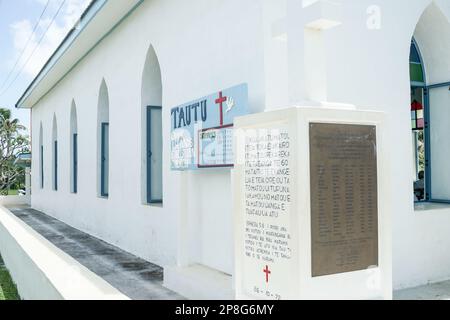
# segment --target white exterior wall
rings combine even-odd
[[[177,260],[177,229],[187,227],[178,225],[182,195],[190,199],[186,214],[190,216],[189,249],[188,262],[202,263],[230,274],[233,266],[232,239],[231,188],[229,170],[182,174],[170,171],[169,154],[170,126],[170,109],[175,106],[241,82],[249,83],[250,103],[255,111],[263,111],[264,104],[261,8],[260,1],[215,1],[205,0],[192,2],[190,1],[146,1],[94,50],[46,96],[32,109],[33,137],[39,137],[39,127],[41,120],[43,125],[45,188],[39,188],[39,147],[36,138],[33,147],[33,193],[32,206],[69,224],[157,264],[175,264]],[[154,47],[160,63],[163,89],[164,191],[164,207],[142,205],[141,188],[141,143],[141,106],[142,75],[149,45]],[[109,99],[110,142],[110,181],[109,200],[97,197],[97,168],[96,119],[99,90],[103,77],[108,87]],[[78,164],[78,194],[70,194],[70,109],[73,98],[77,106],[79,155]],[[51,125],[54,112],[58,123],[59,165],[59,187],[57,192],[52,190],[51,171]]]
[[[410,42],[420,18],[426,9],[432,2],[440,9],[447,19],[445,25],[438,15],[422,20],[415,35],[423,56],[427,70],[428,84],[446,81],[450,81],[449,36],[450,3],[445,0],[395,0],[376,1],[381,11],[380,30],[369,30],[366,26],[368,16],[366,10],[375,3],[369,0],[344,1],[343,18],[343,25],[327,33],[328,67],[328,84],[330,100],[354,104],[364,108],[385,111],[388,117],[388,135],[391,139],[388,145],[390,158],[390,171],[385,173],[391,177],[393,228],[393,276],[395,288],[407,287],[450,278],[450,206],[444,206],[437,210],[432,206],[426,206],[425,210],[414,210],[412,171],[412,147],[411,143],[409,57]],[[439,54],[431,54],[437,50]]]
[[[273,37],[277,20],[286,17],[286,4],[295,0],[278,1],[270,0],[200,0],[192,1],[162,0],[145,2],[33,108],[33,137],[39,137],[39,122],[43,122],[45,155],[45,189],[39,189],[39,174],[33,174],[33,207],[146,259],[162,265],[200,263],[230,274],[233,266],[231,205],[232,201],[231,174],[227,171],[208,171],[185,173],[171,172],[169,166],[169,140],[170,108],[242,82],[249,83],[250,108],[253,113],[289,106],[288,42]],[[380,11],[380,29],[368,30],[367,21],[371,17],[366,10],[374,4],[371,0],[334,0],[342,5],[342,25],[326,32],[325,41],[328,97],[330,101],[354,104],[366,109],[380,110],[387,113],[388,151],[391,167],[385,174],[391,178],[393,225],[393,275],[395,288],[410,286],[450,277],[450,207],[434,210],[415,210],[413,203],[409,98],[410,93],[408,59],[411,38],[423,12],[433,1],[450,19],[450,6],[447,0],[378,0],[377,4]],[[164,207],[157,207],[141,205],[141,102],[141,84],[146,54],[150,44],[154,47],[160,63],[163,89],[164,165]],[[108,200],[97,198],[96,134],[98,93],[103,77],[108,85],[110,107],[110,196]],[[72,98],[77,104],[79,144],[79,166],[78,195],[70,194],[69,146],[70,110]],[[423,52],[430,82],[450,81],[449,56]],[[58,120],[59,160],[59,192],[51,191],[51,123],[54,112]],[[418,43],[443,43],[443,33],[430,33],[420,29],[443,23],[438,19],[429,19],[417,32]],[[33,172],[39,172],[38,139],[33,140]],[[303,57],[299,54],[298,63],[303,63]]]

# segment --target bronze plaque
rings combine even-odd
[[[312,277],[355,271],[378,265],[378,224],[377,191],[377,160],[376,127],[367,125],[329,124],[321,123],[310,123],[310,164],[312,259]]]

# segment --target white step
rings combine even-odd
[[[164,267],[164,286],[169,289],[178,293],[188,299],[197,300],[231,300],[235,299],[235,295],[233,287],[232,276],[205,266],[197,264],[186,267]]]

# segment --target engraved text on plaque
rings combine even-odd
[[[376,126],[361,125],[310,123],[310,162],[312,261],[312,276],[314,277],[367,269],[378,264],[377,164]]]

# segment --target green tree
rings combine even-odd
[[[20,124],[18,119],[13,119],[9,109],[0,108],[0,194],[7,195],[11,185],[17,182],[20,177],[24,175],[24,169],[14,164],[17,157],[20,153],[29,152],[30,148],[29,137],[22,133],[27,129],[22,125]]]

